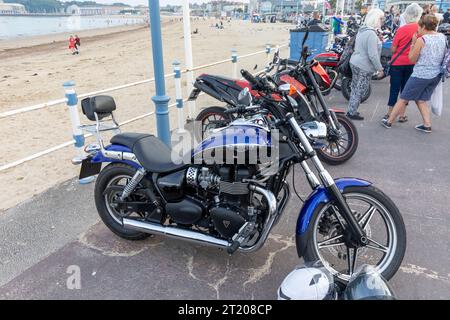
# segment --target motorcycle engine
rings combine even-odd
[[[196,167],[189,167],[186,174],[186,181],[188,185],[218,193],[214,198],[214,203],[210,206],[209,211],[212,224],[217,232],[224,238],[231,239],[241,228],[247,221],[257,219],[254,215],[255,211],[255,207],[250,203],[248,183],[241,182],[243,179],[251,177],[254,171],[252,168],[236,165],[222,166],[216,170],[204,167],[200,168]]]
[[[214,227],[222,236],[227,239],[231,239],[239,230],[244,224],[247,220],[248,217],[245,211],[239,207],[231,205],[224,204],[224,205],[219,204],[211,209],[210,213]]]

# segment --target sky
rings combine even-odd
[[[131,5],[148,5],[148,0],[98,0],[93,0],[98,3],[107,4],[109,3],[120,2]],[[160,0],[160,6],[164,6],[168,4],[175,5],[181,5],[182,1],[183,0]],[[190,0],[192,4],[193,3],[201,3],[210,2],[207,0]],[[248,0],[244,0],[244,2],[248,2]],[[152,0],[150,1],[154,1],[156,0]]]

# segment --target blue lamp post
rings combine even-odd
[[[166,95],[165,88],[164,68],[161,30],[160,11],[159,0],[149,0],[149,10],[153,61],[156,95],[152,97],[153,102],[155,103],[156,113],[157,133],[159,138],[170,147],[170,130],[168,104],[170,98]]]

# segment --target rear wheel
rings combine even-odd
[[[356,248],[348,245],[344,239],[343,227],[338,218],[338,210],[333,201],[319,205],[315,209],[307,231],[307,243],[304,257],[305,261],[315,261],[320,260],[329,271],[338,279],[345,282],[349,280],[352,274],[363,264],[372,265],[388,280],[394,275],[400,266],[406,250],[406,229],[401,214],[391,199],[378,189],[372,186],[366,187],[349,187],[344,190],[343,194],[351,210],[366,233],[368,240],[368,245]]]
[[[352,79],[351,78],[343,77],[341,83],[341,90],[343,95],[346,100],[350,100],[351,90],[351,83]],[[370,97],[371,93],[371,86],[370,82],[368,88],[366,91],[363,95],[361,99],[361,103],[364,102]]]
[[[357,129],[351,120],[343,114],[336,114],[339,126],[339,132],[328,133],[326,145],[317,151],[317,154],[320,159],[326,163],[332,165],[338,165],[344,163],[352,157],[358,148],[359,139]]]
[[[226,109],[225,107],[214,106],[212,107],[208,107],[202,110],[197,116],[195,120],[197,122],[195,126],[195,136],[198,141],[202,141],[204,139],[209,135],[211,130],[227,126],[232,120],[232,115],[225,113]]]
[[[141,240],[147,238],[150,234],[128,229],[123,226],[123,218],[127,217],[144,218],[145,212],[132,212],[117,209],[116,204],[125,186],[137,171],[132,167],[128,165],[120,163],[112,163],[103,169],[98,176],[94,189],[96,206],[100,217],[107,227],[118,236],[128,240]],[[145,201],[145,196],[133,192],[126,200],[133,201]],[[146,188],[142,184],[144,181],[137,187]]]

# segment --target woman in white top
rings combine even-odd
[[[413,72],[401,93],[400,98],[395,105],[388,119],[383,119],[382,124],[385,128],[390,128],[398,115],[403,114],[409,101],[415,101],[423,118],[423,123],[414,127],[419,131],[431,133],[431,122],[430,111],[426,102],[430,100],[432,94],[442,77],[441,71],[441,67],[446,50],[446,38],[443,34],[436,32],[438,20],[434,14],[428,14],[423,16],[419,21],[419,28],[418,33],[413,36],[410,52],[408,56],[411,62],[415,63]]]

